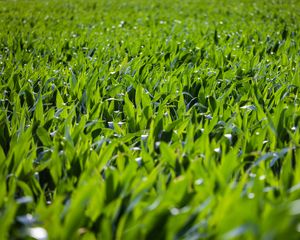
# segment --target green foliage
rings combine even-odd
[[[131,0],[121,1],[71,0],[67,1],[49,0],[0,1],[0,227],[0,239],[287,239],[299,239],[300,235],[300,133],[299,129],[300,115],[300,41],[300,2],[295,0],[283,1],[247,1],[169,0],[161,1]]]

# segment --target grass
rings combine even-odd
[[[298,162],[300,154],[300,101],[299,97],[300,83],[300,1],[244,1],[173,0],[157,1],[135,0],[119,1],[71,0],[67,1],[45,0],[0,1],[0,239],[300,239],[300,166]]]

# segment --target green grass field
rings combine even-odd
[[[124,1],[68,0],[1,0],[0,5],[0,239],[86,239],[167,240],[226,239],[300,239],[300,72],[300,0],[219,1],[199,0],[128,0]]]

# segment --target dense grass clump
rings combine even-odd
[[[261,0],[257,1],[155,0],[98,1],[94,0],[17,0],[0,2],[0,225],[0,239],[221,239],[300,239],[300,98],[300,1]]]

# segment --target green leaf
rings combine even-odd
[[[160,145],[160,149],[162,156],[162,161],[167,163],[173,168],[175,168],[176,160],[176,153],[175,155],[174,151],[171,146],[170,146],[166,143],[165,142],[161,142]]]
[[[51,140],[50,135],[43,127],[39,127],[37,130],[37,135],[45,147],[46,146],[50,146],[52,145],[52,141]]]

